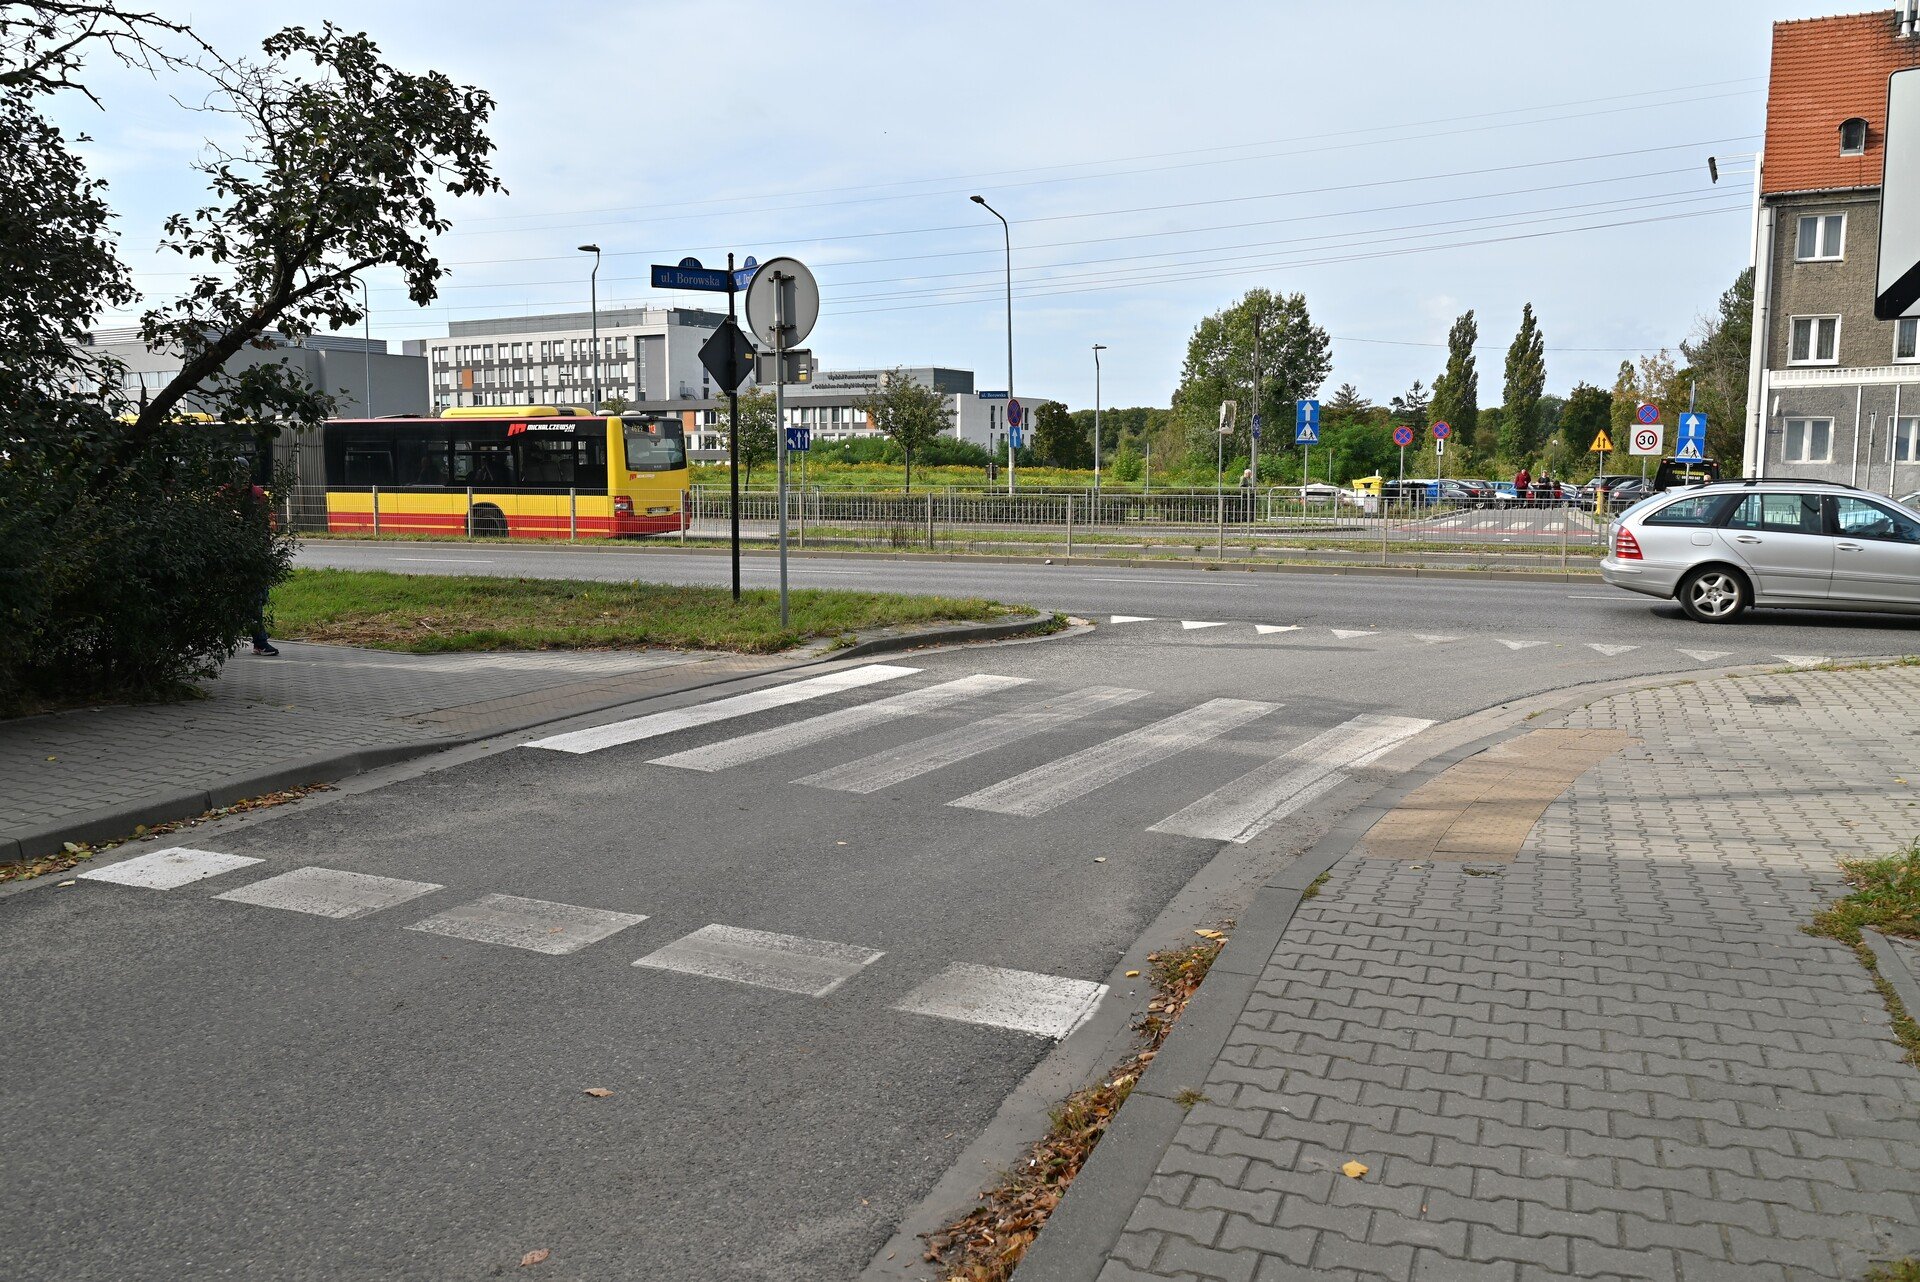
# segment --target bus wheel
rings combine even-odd
[[[476,504],[470,510],[468,517],[469,534],[474,537],[506,537],[509,532],[505,516],[498,507],[490,504]]]

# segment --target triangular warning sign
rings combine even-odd
[[[1675,457],[1681,460],[1699,461],[1702,457],[1699,447],[1694,441],[1690,440],[1682,445]]]
[[[1297,427],[1296,444],[1308,444],[1319,443],[1316,429],[1310,424],[1302,424]]]
[[[1605,453],[1613,453],[1614,447],[1608,432],[1603,428],[1598,431],[1590,447],[1590,452]]]

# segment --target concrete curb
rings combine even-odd
[[[1888,938],[1871,929],[1862,929],[1862,937],[1875,959],[1879,973],[1886,979],[1905,1006],[1910,1017],[1920,1020],[1920,974],[1916,974],[1912,964]]]
[[[1311,883],[1350,854],[1367,831],[1410,793],[1450,767],[1501,742],[1525,733],[1534,720],[1561,716],[1618,693],[1778,670],[1768,664],[1606,682],[1543,705],[1495,731],[1432,755],[1346,813],[1313,847],[1259,888],[1229,942],[1159,1052],[1018,1267],[1015,1282],[1095,1282],[1184,1119],[1187,1110],[1178,1101],[1183,1092],[1201,1090]],[[1881,941],[1873,951],[1892,962],[1883,968],[1910,1009],[1920,1013],[1920,986],[1895,950]],[[1512,706],[1515,712],[1535,701],[1523,700]]]
[[[1022,618],[991,623],[953,625],[875,637],[829,653],[799,656],[793,662],[754,673],[734,674],[651,695],[626,695],[597,704],[527,721],[508,723],[471,734],[439,736],[414,742],[316,756],[253,773],[225,777],[209,787],[184,790],[130,804],[83,813],[0,839],[0,862],[58,853],[66,843],[87,844],[131,838],[136,828],[184,820],[250,798],[296,786],[333,782],[401,761],[661,697],[679,695],[745,679],[768,676],[879,653],[1021,637],[1051,624],[1055,613],[1042,611]]]
[[[1396,578],[1509,579],[1556,582],[1597,582],[1599,570],[1485,569],[1333,563],[1328,564],[1243,562],[1182,558],[1132,558],[1035,554],[1021,556],[978,553],[898,552],[811,549],[790,554],[797,558],[897,562],[925,561],[998,565],[1042,565],[1147,569],[1355,575]],[[668,545],[623,547],[596,544],[567,545],[563,547],[517,548],[513,551],[542,553],[579,552],[651,555],[673,554],[726,557],[730,549]],[[340,539],[318,539],[314,546],[472,546],[462,541]],[[778,554],[768,549],[742,547],[742,557],[772,558]]]

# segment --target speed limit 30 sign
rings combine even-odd
[[[1629,444],[1629,454],[1636,456],[1654,456],[1661,453],[1663,440],[1663,430],[1659,424],[1636,426],[1632,429]]]

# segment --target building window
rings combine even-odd
[[[1803,216],[1798,221],[1798,233],[1796,257],[1799,261],[1837,260],[1843,257],[1845,214],[1828,214]]]
[[[1783,460],[1790,463],[1831,463],[1831,452],[1833,420],[1829,418],[1788,418],[1785,423]]]
[[[1839,127],[1840,137],[1840,155],[1861,155],[1865,152],[1868,135],[1868,123],[1864,118],[1854,117],[1843,121]]]
[[[1903,416],[1895,420],[1893,445],[1894,461],[1899,462],[1920,462],[1920,417]]]
[[[1837,340],[1840,318],[1836,316],[1797,316],[1792,318],[1789,365],[1837,365]]]
[[[1920,360],[1920,317],[1900,318],[1896,323],[1893,358],[1897,362],[1912,362]]]

